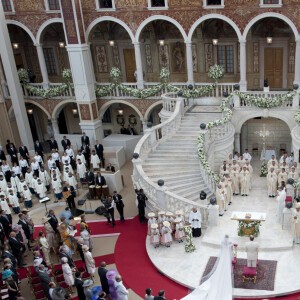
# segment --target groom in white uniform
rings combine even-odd
[[[251,235],[250,238],[250,242],[247,242],[245,245],[245,247],[247,255],[247,267],[256,267],[258,257],[258,253],[259,245],[257,242],[254,242],[254,236]]]

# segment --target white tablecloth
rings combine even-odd
[[[266,154],[264,159],[264,156],[263,151],[261,151],[261,155],[260,160],[266,160],[266,161],[270,160],[272,155],[274,155],[276,159],[276,154],[275,150],[266,150]]]
[[[245,215],[247,212],[243,212],[234,211],[233,213],[232,211],[231,219],[236,220],[236,219],[241,220],[258,220],[265,221],[266,219],[266,213],[254,212],[248,212],[249,213],[251,214],[251,218],[245,218]]]

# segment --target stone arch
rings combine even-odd
[[[136,106],[131,103],[124,100],[111,100],[102,105],[99,111],[99,119],[102,120],[104,114],[108,107],[113,104],[122,104],[130,106],[138,115],[140,118],[140,120],[143,120],[143,116],[142,114]]]
[[[287,17],[281,14],[272,12],[268,12],[266,13],[265,13],[258,15],[251,20],[247,25],[244,30],[243,35],[243,39],[246,40],[247,36],[248,33],[251,27],[258,21],[264,18],[272,17],[273,18],[277,18],[282,20],[288,24],[292,30],[295,36],[295,41],[299,40],[299,34],[297,29],[294,23]]]
[[[234,113],[233,116],[231,123],[232,123],[235,129],[235,133],[240,133],[241,131],[242,125],[247,121],[256,117],[270,118],[268,117],[270,117],[279,119],[286,123],[291,131],[296,125],[296,123],[292,117],[290,117],[294,115],[295,111],[283,111],[277,110],[259,109],[261,110],[249,111],[239,111],[239,113]]]
[[[242,38],[242,35],[240,30],[236,23],[234,22],[229,18],[228,17],[221,14],[207,14],[198,19],[192,26],[190,29],[188,36],[187,41],[190,42],[192,41],[192,37],[194,32],[198,25],[202,23],[204,21],[210,19],[220,19],[230,24],[235,31],[239,40],[243,39]]]
[[[184,41],[186,41],[188,37],[187,36],[185,31],[180,23],[172,18],[169,17],[164,15],[154,15],[144,20],[139,26],[137,30],[135,38],[135,42],[139,43],[139,38],[142,31],[147,24],[155,20],[164,20],[169,22],[176,26],[181,33],[183,37]]]
[[[57,119],[61,111],[67,104],[72,103],[76,103],[76,101],[71,99],[67,99],[69,100],[65,100],[58,103],[60,104],[57,104],[53,110],[52,115],[52,119]]]
[[[150,106],[149,106],[144,115],[144,120],[147,121],[153,108],[161,104],[163,104],[163,100],[159,100],[161,101],[158,101],[154,103]]]
[[[62,18],[53,18],[51,19],[50,19],[46,21],[42,24],[38,30],[36,37],[36,43],[39,44],[41,43],[41,37],[44,30],[48,25],[55,23],[62,23],[63,25],[63,21]]]
[[[92,22],[91,22],[86,31],[86,35],[87,39],[88,39],[91,32],[94,27],[99,23],[105,21],[109,21],[117,23],[126,29],[126,30],[130,37],[133,43],[135,39],[134,36],[134,35],[129,27],[126,23],[119,19],[114,17],[107,16],[103,16],[96,19]]]
[[[51,119],[51,115],[50,114],[46,109],[45,107],[35,101],[26,99],[24,99],[25,104],[31,104],[39,108],[40,109],[47,115],[48,119]],[[8,115],[10,119],[12,117],[14,112],[13,110],[13,106],[11,106],[8,111]]]
[[[8,19],[6,21],[7,25],[8,24],[17,26],[21,28],[29,35],[33,42],[33,44],[36,44],[36,40],[32,32],[23,24],[17,21]]]

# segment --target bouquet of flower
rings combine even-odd
[[[72,79],[72,74],[71,69],[64,69],[62,73],[62,75],[63,79],[67,81],[68,82],[70,82]]]
[[[293,186],[296,190],[297,189],[300,187],[300,178],[299,178],[295,180],[293,184]]]
[[[295,121],[299,124],[300,124],[300,110],[299,110],[295,113],[294,117]]]
[[[119,68],[113,67],[110,72],[110,77],[114,79],[114,80],[118,80],[121,76],[122,78],[122,74]]]
[[[26,70],[22,68],[20,68],[19,70],[18,68],[18,73],[19,79],[22,83],[26,83],[29,77],[28,74],[27,70]]]
[[[208,75],[210,78],[215,80],[216,81],[224,77],[224,70],[223,66],[217,65],[213,65],[215,66],[211,66],[209,70]]]
[[[161,69],[161,70],[159,75],[160,79],[165,80],[170,78],[170,71],[168,69],[165,68]]]
[[[260,177],[266,177],[268,173],[268,170],[266,161],[264,161],[261,166],[260,171]]]

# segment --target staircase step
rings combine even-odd
[[[153,177],[158,180],[159,179],[163,176],[166,177],[171,176],[169,177],[177,177],[178,179],[178,173],[173,170],[168,170],[170,169],[164,170],[158,170],[160,171],[152,170],[148,169],[147,176],[152,178]],[[199,175],[200,173],[200,167],[197,171],[197,169],[193,169],[192,171],[189,169],[186,170],[182,169],[180,173],[181,176],[187,176],[192,174],[194,173],[191,173],[196,171]],[[145,172],[145,167],[144,170]]]
[[[179,193],[181,190],[185,190],[193,188],[198,185],[201,184],[199,181],[195,180],[196,181],[189,181],[189,182],[176,185],[167,185],[167,183],[165,183],[169,190],[175,193],[178,191]],[[204,184],[204,181],[203,182],[202,180],[202,184]]]

